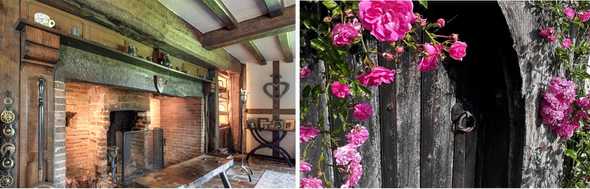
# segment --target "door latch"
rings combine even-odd
[[[452,108],[452,117],[453,129],[455,132],[459,132],[468,133],[473,131],[476,127],[477,123],[476,119],[471,112],[468,111],[464,109],[463,105],[460,103],[456,103]]]

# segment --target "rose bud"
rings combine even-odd
[[[387,52],[383,52],[385,53],[382,53],[383,58],[387,61],[393,61],[394,57],[391,53]]]

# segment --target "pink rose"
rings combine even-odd
[[[465,57],[466,53],[467,45],[466,43],[459,41],[455,41],[450,47],[448,51],[450,57],[456,60],[461,61],[462,61],[463,57]]]
[[[572,44],[572,40],[569,38],[565,38],[562,42],[562,47],[565,48],[570,48]]]
[[[403,47],[396,47],[395,51],[396,51],[397,54],[400,54],[404,52],[405,51]]]
[[[304,173],[309,172],[311,171],[312,167],[312,165],[304,161],[301,161],[300,164],[300,171]]]
[[[316,128],[312,127],[311,126],[310,124],[307,124],[300,126],[300,143],[305,143],[312,140],[313,139],[318,135],[320,131]]]
[[[575,101],[577,106],[581,109],[584,110],[590,110],[590,96],[585,96],[580,98]]]
[[[441,47],[436,47],[429,43],[427,43],[423,45],[425,55],[421,60],[418,65],[418,70],[422,72],[426,72],[431,71],[437,68],[438,63],[441,53]]]
[[[576,13],[574,9],[570,7],[565,7],[563,11],[564,11],[564,15],[570,20],[572,20],[574,17]]]
[[[356,120],[360,121],[364,121],[369,119],[372,116],[373,112],[372,106],[368,103],[359,103],[354,106],[353,116]]]
[[[370,31],[373,36],[378,40],[384,42],[392,42],[397,41],[403,38],[407,32],[411,31],[412,24],[415,20],[415,16],[413,12],[413,5],[412,1],[406,0],[377,0],[373,1],[369,0],[361,0],[359,4],[359,18],[364,28]]]
[[[439,18],[437,21],[437,24],[439,28],[443,28],[445,26],[446,22],[443,18]]]
[[[342,188],[350,188],[355,187],[362,176],[363,172],[362,170],[363,168],[361,164],[360,163],[352,162],[354,163],[350,163],[347,167],[348,176],[346,181],[345,182],[341,187]]]
[[[352,128],[346,136],[346,137],[348,144],[352,145],[357,147],[363,144],[368,139],[369,135],[369,134],[366,128],[358,124]]]
[[[304,79],[310,76],[311,74],[311,68],[310,70],[308,66],[305,66],[301,68],[300,71],[300,78],[303,79]]]
[[[571,121],[567,121],[563,123],[562,123],[557,126],[552,128],[553,132],[554,132],[561,138],[565,140],[567,140],[571,138],[575,132],[579,127],[579,123]]]
[[[348,85],[337,81],[336,81],[331,84],[331,91],[334,96],[338,98],[343,99],[350,95],[350,89]]]
[[[332,30],[331,34],[332,40],[332,44],[339,47],[348,45],[352,44],[357,37],[359,37],[359,33],[352,24],[348,23],[339,23],[341,24],[336,24]]]
[[[552,27],[548,27],[544,28],[541,28],[539,31],[538,35],[543,38],[551,42],[555,41],[556,38],[554,34],[555,32],[554,28]]]
[[[301,178],[300,181],[300,188],[323,188],[323,185],[322,180],[321,180],[317,178]]]
[[[395,75],[395,71],[384,67],[379,66],[375,66],[370,72],[363,74],[359,75],[357,78],[362,85],[367,86],[378,86],[382,84],[387,84],[391,83],[394,79]]]
[[[335,159],[337,165],[345,166],[349,164],[350,163],[360,163],[361,159],[361,156],[356,147],[352,145],[348,144],[347,145],[339,147],[333,152],[333,156]]]
[[[583,11],[578,13],[578,16],[582,22],[588,22],[586,21],[590,20],[590,11],[586,10],[588,11]]]

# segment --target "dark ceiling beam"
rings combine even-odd
[[[295,30],[295,21],[296,17],[295,12],[295,6],[291,6],[286,8],[285,7],[283,14],[275,17],[262,16],[253,19],[238,23],[235,29],[230,30],[224,29],[220,29],[204,33],[201,41],[204,48],[209,50],[247,41],[249,41],[265,37],[272,36],[282,33]]]
[[[261,52],[253,41],[246,41],[248,42],[243,42],[242,44],[250,54],[254,56],[258,64],[262,65],[266,65],[267,64],[265,59]]]
[[[221,0],[201,0],[214,15],[221,21],[225,28],[226,29],[234,29],[238,23],[234,16],[232,14],[227,8]]]
[[[285,32],[278,35],[277,36],[278,41],[280,46],[281,51],[285,59],[283,60],[286,62],[293,62],[293,55],[291,45],[289,41],[289,32]]]
[[[284,7],[283,0],[263,0],[265,5],[267,9],[268,16],[271,17],[275,17],[281,15],[283,12]]]

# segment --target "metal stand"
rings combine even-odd
[[[256,151],[257,151],[264,148],[268,148],[272,149],[274,155],[278,153],[279,157],[282,156],[283,160],[284,158],[291,168],[293,165],[291,161],[291,157],[287,152],[285,149],[280,146],[281,141],[286,137],[287,131],[277,130],[271,130],[259,128],[250,128],[250,132],[251,132],[254,138],[260,145],[253,149],[249,152],[246,158],[246,161],[248,161],[251,155],[254,155]],[[262,137],[260,133],[263,130],[273,131],[273,137],[272,141],[269,141]]]

